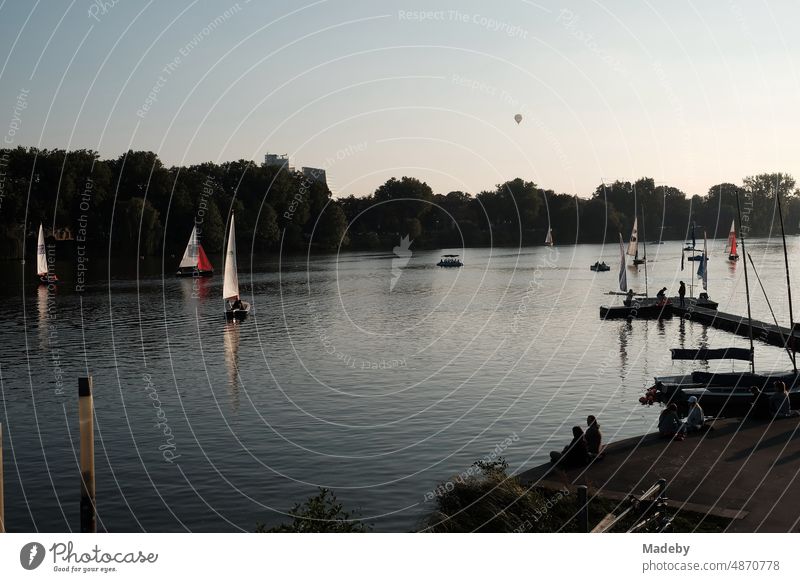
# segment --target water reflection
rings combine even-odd
[[[228,374],[228,384],[227,389],[230,401],[230,405],[233,412],[237,412],[239,407],[239,388],[238,384],[239,380],[238,368],[239,358],[238,354],[240,341],[240,324],[234,321],[225,323],[223,338],[224,336],[225,361]]]
[[[187,301],[197,299],[204,300],[208,298],[211,284],[209,278],[203,277],[185,277],[179,279],[183,298]]]
[[[632,321],[626,320],[620,324],[618,337],[619,339],[620,367],[620,377],[624,380],[625,376],[625,372],[627,368],[628,354],[627,352],[628,342],[633,329]]]
[[[38,323],[39,346],[42,351],[45,351],[48,347],[48,305],[49,297],[48,286],[44,285],[39,285],[37,289]]]

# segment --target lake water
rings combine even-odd
[[[222,311],[220,257],[211,257],[218,275],[206,281],[174,279],[174,261],[146,261],[133,264],[90,262],[87,291],[76,294],[70,260],[56,263],[64,283],[54,294],[37,287],[31,273],[36,262],[2,264],[0,361],[7,528],[11,531],[65,531],[79,528],[77,377],[94,376],[98,527],[110,531],[251,531],[259,521],[271,526],[285,519],[283,513],[324,486],[334,489],[341,501],[380,531],[408,531],[433,509],[427,493],[480,458],[501,451],[514,471],[538,464],[568,440],[572,424],[584,424],[587,413],[598,415],[607,440],[636,435],[652,429],[658,409],[642,407],[637,400],[654,375],[690,372],[692,364],[669,361],[669,347],[744,346],[748,340],[677,318],[666,321],[599,321],[598,305],[621,300],[605,293],[617,287],[618,247],[595,245],[454,250],[465,259],[463,269],[437,269],[438,252],[414,251],[407,260],[391,253],[346,253],[307,257],[239,257],[243,296],[254,304],[250,318],[239,324],[226,324]],[[745,313],[743,266],[728,263],[720,240],[710,243],[709,292],[725,311]],[[781,323],[789,324],[781,241],[753,240],[747,242]],[[649,246],[649,292],[666,285],[675,294],[679,278],[689,282],[695,263],[680,271],[680,242]],[[787,369],[789,360],[779,348],[756,345],[758,369]],[[769,311],[751,270],[754,318],[770,319]],[[627,269],[629,285],[644,290],[644,269]],[[611,272],[594,274],[588,266],[600,258],[613,266]],[[788,240],[795,266],[800,255],[800,238]]]

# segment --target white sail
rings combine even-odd
[[[48,267],[42,223],[40,225],[38,236],[37,255],[37,274],[41,276],[48,274]]]
[[[223,300],[236,299],[239,297],[239,290],[237,269],[234,218],[232,215],[225,257],[224,273]]]
[[[548,228],[548,232],[545,240],[545,244],[549,246],[553,245],[552,229]]]
[[[627,255],[632,256],[637,256],[638,252],[638,217],[635,219],[628,246],[627,251]]]
[[[197,266],[198,259],[197,238],[197,228],[194,226],[188,242],[182,259],[179,265],[179,268],[193,268]]]

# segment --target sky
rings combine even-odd
[[[156,151],[166,165],[247,159],[262,161],[266,152],[288,154],[294,166],[324,167],[335,195],[368,194],[390,177],[407,175],[423,179],[438,193],[460,190],[475,193],[518,176],[559,192],[588,196],[601,181],[634,180],[645,175],[693,194],[705,194],[712,185],[767,171],[786,171],[799,178],[800,35],[796,34],[800,3],[789,1],[602,1],[377,1],[335,0],[253,1],[0,0],[0,132],[5,146],[98,150],[103,158],[115,158],[129,149]]]

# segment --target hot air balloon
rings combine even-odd
[[[523,118],[521,114],[516,114],[514,117],[515,120],[517,124],[520,124]]]

